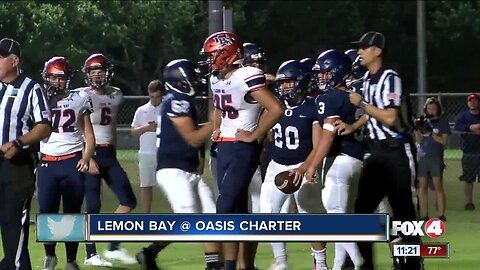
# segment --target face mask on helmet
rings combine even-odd
[[[207,60],[199,62],[199,64],[204,65],[208,65],[212,73],[216,75],[220,73],[232,65],[237,65],[241,63],[242,45],[239,38],[235,34],[228,32],[222,32],[214,33],[205,40],[203,47],[200,54],[207,56]]]
[[[165,87],[168,91],[172,91],[188,95],[189,96],[193,96],[201,92],[204,87],[205,81],[201,77],[201,73],[199,69],[190,61],[185,59],[177,59],[179,60],[174,60],[167,64],[165,68],[163,77],[165,82]]]
[[[349,76],[351,72],[351,68],[352,64],[348,56],[343,53],[333,50],[329,50],[320,54],[316,61],[315,65],[312,69],[314,74],[314,78],[318,87],[320,91],[324,92],[336,87],[338,87],[343,84],[346,84],[346,80]]]
[[[111,79],[113,75],[113,70],[111,65],[108,59],[104,55],[100,54],[93,54],[86,60],[82,69],[85,77],[85,82],[91,87],[95,89],[103,88],[109,84]]]
[[[44,83],[44,87],[47,95],[49,99],[55,96],[62,95],[66,93],[69,87],[70,82],[72,75],[72,71],[67,60],[63,57],[54,57],[46,62],[44,68],[42,72],[42,76]]]

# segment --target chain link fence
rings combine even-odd
[[[429,97],[436,97],[442,104],[444,112],[444,117],[446,117],[450,123],[452,132],[446,147],[447,150],[445,154],[446,159],[460,159],[461,155],[460,146],[461,140],[459,132],[456,132],[453,127],[456,118],[459,113],[467,109],[467,96],[471,93],[437,93],[419,94],[415,93],[410,95],[414,113],[418,115],[423,114],[423,102]],[[124,101],[119,110],[117,136],[118,150],[119,148],[118,157],[121,160],[137,160],[138,138],[130,136],[130,127],[135,112],[138,107],[149,101],[148,96],[126,96]],[[202,123],[208,119],[208,99],[205,97],[198,97],[194,101]]]
[[[138,138],[131,135],[130,129],[136,109],[149,101],[149,96],[125,96],[124,101],[120,107],[117,122],[117,145],[118,151],[117,156],[119,160],[132,161],[137,160],[137,151],[139,147],[139,142]],[[195,97],[194,104],[198,114],[199,120],[199,124],[208,121],[209,114],[208,113],[208,97]]]

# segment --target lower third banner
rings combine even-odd
[[[99,215],[89,215],[87,220],[88,228],[86,240],[91,241],[177,241],[191,242],[196,241],[325,241],[388,241],[388,216],[384,215],[280,215],[273,214],[263,215],[254,215],[250,214],[244,215],[190,214],[150,215]]]
[[[196,242],[215,241],[269,241],[307,242],[314,241],[368,241],[383,242],[388,240],[388,216],[381,214],[358,215],[346,214],[248,214],[244,215],[196,214],[92,214],[85,217],[80,215],[71,215],[67,218],[62,218],[62,215],[39,215],[37,227],[43,229],[37,231],[37,241],[82,241],[80,238],[84,237],[83,241],[132,241],[138,242],[149,241]],[[63,233],[59,236],[67,236],[63,239],[51,235],[59,235],[59,231]],[[67,234],[67,228],[72,228],[71,234]],[[73,230],[77,226],[71,226],[78,223],[78,230]],[[63,220],[68,224],[62,225]],[[74,217],[79,221],[72,221]],[[79,236],[74,236],[75,232]]]

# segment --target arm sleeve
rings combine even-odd
[[[138,107],[134,115],[131,126],[133,128],[139,127],[140,126],[139,113],[139,109]]]
[[[396,108],[400,107],[401,103],[402,88],[401,81],[400,77],[398,75],[394,74],[388,74],[383,83],[383,91],[382,95],[383,97],[383,101],[385,105],[385,108]]]
[[[51,113],[43,90],[40,85],[36,84],[33,89],[30,93],[30,98],[29,96],[31,107],[30,116],[34,123],[51,123]]]

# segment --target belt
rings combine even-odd
[[[221,137],[216,140],[214,141],[217,142],[235,142],[237,141],[236,138],[228,137]]]
[[[114,147],[114,145],[112,144],[96,144],[96,147]]]
[[[44,161],[51,161],[49,162],[61,161],[73,158],[77,155],[75,154],[69,154],[67,155],[59,156],[43,155],[41,159]]]

